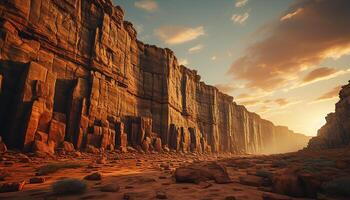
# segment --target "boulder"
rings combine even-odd
[[[120,190],[120,186],[116,184],[111,183],[109,184],[108,184],[101,186],[100,190],[103,192],[118,192]]]
[[[96,154],[100,153],[100,150],[97,148],[91,145],[87,145],[86,148],[86,152],[89,153]]]
[[[163,151],[162,147],[162,143],[160,138],[156,138],[154,144],[154,150],[158,152],[162,152]]]
[[[62,143],[62,147],[65,152],[71,152],[75,151],[74,145],[72,143],[65,141]]]
[[[7,147],[5,143],[1,141],[0,142],[0,153],[5,153],[7,151]]]
[[[262,186],[264,183],[264,181],[262,177],[255,176],[251,175],[246,175],[248,176],[243,176],[239,177],[239,181],[241,184],[257,187]]]
[[[85,192],[87,188],[87,184],[80,180],[76,179],[63,179],[65,180],[60,180],[53,183],[52,187],[53,193],[57,194],[58,195],[66,195],[77,194],[81,194]]]
[[[202,181],[211,180],[215,180],[216,183],[223,184],[232,182],[229,176],[225,167],[220,165],[219,164],[215,162],[210,162],[212,163],[198,163],[183,167],[181,167],[177,168],[174,175],[177,183],[198,183]]]
[[[49,141],[49,143],[48,144],[40,141],[39,140],[35,140],[33,146],[33,152],[41,152],[49,154],[54,154],[55,147],[55,143],[53,141]]]
[[[102,179],[102,174],[100,172],[96,172],[94,173],[93,173],[84,177],[85,180],[96,181],[98,181]]]
[[[26,181],[20,181],[22,182],[18,182],[4,183],[0,184],[0,193],[9,192],[13,192],[20,191],[24,188],[25,182]]]
[[[52,120],[50,124],[49,134],[48,140],[52,140],[53,141],[57,144],[61,144],[64,140],[65,136],[65,133],[66,125],[62,122],[56,120]]]

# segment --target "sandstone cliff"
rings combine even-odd
[[[335,112],[331,113],[326,116],[326,124],[318,130],[317,136],[311,139],[308,145],[308,149],[316,149],[337,148],[347,146],[350,144],[350,122],[349,124],[350,116],[350,84],[343,86],[339,94],[340,100],[336,103],[335,108]]]
[[[76,148],[84,148],[88,145],[110,149],[115,147],[123,149],[128,145],[147,151],[164,147],[185,152],[230,152],[237,153],[280,152],[300,149],[307,143],[308,137],[294,133],[287,128],[276,126],[233,102],[233,98],[202,82],[196,72],[178,64],[177,59],[171,50],[144,44],[137,40],[137,34],[132,24],[124,20],[124,11],[118,6],[113,6],[110,0],[1,0],[0,5],[0,75],[1,84],[0,109],[0,119],[1,135],[6,143],[12,148],[31,150],[39,141],[54,148],[66,141],[73,143]]]

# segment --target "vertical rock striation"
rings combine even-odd
[[[144,44],[137,40],[137,34],[132,24],[124,20],[124,11],[118,6],[113,6],[110,0],[26,0],[22,1],[2,0],[0,4],[0,79],[1,83],[0,124],[2,137],[9,147],[31,150],[36,140],[48,145],[58,147],[65,141],[73,143],[76,148],[84,148],[88,145],[106,149],[120,148],[125,149],[127,145],[148,150],[157,149],[162,146],[167,146],[172,149],[185,152],[201,152],[266,153],[296,150],[307,143],[308,138],[292,132],[285,127],[278,127],[233,102],[233,98],[202,82],[197,72],[178,64],[177,58],[171,50]],[[287,143],[282,147],[277,144]]]
[[[331,113],[326,116],[326,124],[318,130],[318,135],[310,140],[308,145],[308,149],[318,149],[337,148],[347,146],[350,144],[350,125],[349,121],[350,117],[350,83],[344,86],[343,86],[339,94],[340,100],[336,103],[335,108],[335,112]]]

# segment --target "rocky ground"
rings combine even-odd
[[[301,199],[348,199],[350,194],[350,151],[348,148],[318,152],[303,152],[266,156],[262,155],[258,156],[248,155],[241,156],[231,155],[203,155],[171,153],[172,152],[144,154],[136,152],[122,153],[118,151],[94,154],[81,152],[59,153],[54,156],[48,156],[41,154],[24,154],[12,151],[8,151],[0,155],[0,199],[154,199],[199,199],[203,200],[216,199],[230,200],[249,199],[280,200],[300,198]]]

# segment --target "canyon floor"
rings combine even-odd
[[[298,199],[290,196],[280,195],[273,192],[289,194],[295,196],[308,196],[312,199],[346,199],[346,197],[332,196],[340,194],[334,187],[326,191],[322,185],[337,178],[350,177],[350,149],[343,149],[311,152],[303,151],[295,153],[272,155],[214,155],[167,153],[154,153],[150,154],[109,152],[99,155],[79,152],[63,153],[53,156],[40,156],[33,154],[24,154],[12,151],[8,151],[0,156],[0,183],[4,189],[4,183],[26,183],[21,191],[0,193],[0,199],[184,199],[198,199],[203,200],[220,199],[227,200],[268,199],[275,200]],[[213,163],[224,167],[232,181],[220,185],[214,180],[207,180],[194,183],[178,183],[174,176],[176,168],[202,164]],[[57,181],[74,178],[87,185],[86,189],[79,194],[69,195],[62,193],[53,192],[53,184]],[[86,178],[88,174],[90,178]]]

